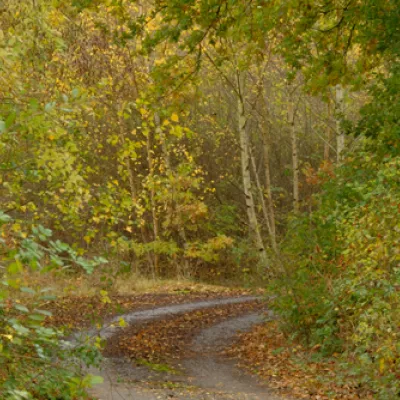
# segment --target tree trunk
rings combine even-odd
[[[293,102],[292,97],[289,101],[288,112],[288,120],[290,127],[291,141],[292,157],[293,179],[293,210],[296,215],[299,211],[299,201],[300,203],[299,196],[299,166],[298,147],[298,143],[296,130],[295,123],[295,106]]]
[[[273,248],[275,251],[277,250],[276,231],[275,212],[272,193],[271,178],[270,170],[269,147],[267,140],[266,134],[264,134],[263,143],[264,168],[265,176],[265,192],[264,196],[265,196],[267,200],[268,214],[270,219],[271,233],[271,239]]]
[[[262,186],[258,175],[256,162],[252,151],[250,154],[253,169],[253,173],[255,177],[257,188],[262,209],[265,222],[266,223],[272,246],[274,251],[276,251],[276,242],[275,233],[272,228],[271,223],[271,219],[268,212],[266,203],[265,198],[265,192]]]
[[[328,125],[327,130],[327,132],[326,139],[324,143],[324,159],[325,161],[329,161],[330,157],[330,149],[331,133],[331,129]],[[327,107],[327,112],[328,120],[330,119],[331,113],[330,105],[328,102]]]
[[[249,138],[246,129],[246,122],[244,100],[240,91],[240,79],[238,79],[239,86],[238,101],[238,127],[240,139],[241,159],[242,178],[245,197],[246,208],[249,224],[251,238],[260,254],[260,259],[267,268],[267,257],[260,231],[257,219],[254,200],[252,192],[251,176],[250,171],[250,153]]]
[[[336,133],[337,155],[337,163],[340,164],[343,160],[345,145],[345,135],[341,127],[341,121],[343,117],[344,111],[344,88],[340,85],[336,85],[335,90],[335,109],[336,129]]]
[[[155,198],[154,182],[151,182],[150,195],[150,200],[152,216],[153,224],[153,239],[155,242],[159,240],[159,223],[157,211],[157,206]],[[151,180],[154,178],[154,171],[153,148],[153,136],[151,131],[149,129],[147,139],[147,156],[149,172],[149,176]],[[158,277],[160,273],[159,266],[159,256],[155,251],[153,256],[154,260],[153,269],[154,267],[153,275]]]

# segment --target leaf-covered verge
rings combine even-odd
[[[362,386],[353,376],[349,376],[348,371],[340,366],[339,354],[335,353],[328,357],[321,357],[316,345],[313,350],[298,341],[289,340],[281,331],[276,321],[271,321],[254,328],[251,332],[240,335],[237,341],[225,354],[230,357],[234,358],[237,365],[265,379],[269,386],[288,396],[301,399],[324,400],[332,399],[339,400],[357,400],[361,399],[370,400],[374,398],[373,392]]]

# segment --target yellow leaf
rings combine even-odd
[[[119,320],[119,326],[122,327],[126,327],[126,325],[127,325],[125,320],[121,317]]]
[[[95,341],[95,344],[94,344],[97,349],[101,349],[102,347],[102,343],[101,338],[97,337]],[[101,326],[98,328],[101,329]]]
[[[84,239],[87,244],[90,244],[91,240],[91,237],[89,236],[84,236]]]
[[[171,120],[174,122],[179,122],[179,118],[178,114],[174,113],[171,115]]]
[[[384,358],[381,358],[379,364],[379,370],[381,374],[384,372],[385,368],[385,362]]]
[[[111,300],[108,295],[108,292],[104,290],[101,290],[100,293],[101,297],[101,301],[106,304],[109,303],[110,305],[111,301]]]
[[[19,232],[21,229],[21,225],[17,223],[15,225],[14,223],[12,227],[15,232]]]

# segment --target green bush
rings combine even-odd
[[[6,400],[69,400],[86,397],[86,389],[98,381],[98,377],[82,375],[82,366],[94,365],[100,360],[97,348],[89,344],[78,344],[72,347],[62,340],[63,332],[47,326],[44,320],[51,314],[41,306],[53,297],[46,288],[34,289],[22,286],[20,277],[26,269],[40,270],[44,273],[55,268],[79,267],[91,272],[96,265],[105,261],[101,259],[86,260],[79,256],[66,244],[51,240],[51,231],[40,226],[32,227],[22,227],[5,214],[0,213],[0,241],[1,255],[0,290],[0,398]]]
[[[380,399],[394,399],[400,391],[398,372],[400,368],[400,274],[400,158],[393,156],[382,157],[366,152],[360,154],[338,170],[335,178],[325,184],[317,200],[319,206],[317,212],[293,219],[283,251],[283,272],[274,284],[274,291],[278,293],[273,305],[283,318],[283,328],[290,332],[295,332],[311,345],[319,347],[323,354],[340,353],[345,367],[375,391]]]

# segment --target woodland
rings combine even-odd
[[[52,315],[45,305],[74,295],[62,289],[62,281],[89,282],[103,304],[109,304],[116,280],[182,280],[263,289],[278,320],[278,331],[290,342],[299,343],[319,360],[334,358],[342,371],[337,379],[353,379],[377,400],[400,399],[400,27],[400,0],[2,0],[0,6],[0,398],[6,400],[72,400],[88,398],[87,388],[99,382],[95,376],[84,376],[72,359],[91,365],[100,359],[98,342],[71,349],[63,345],[64,330],[47,322]],[[65,368],[48,368],[57,360],[63,360]]]

